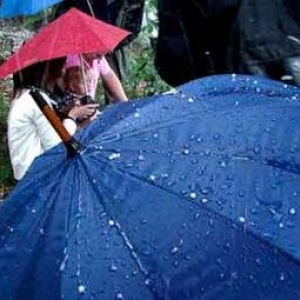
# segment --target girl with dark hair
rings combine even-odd
[[[53,97],[53,93],[57,79],[61,77],[61,73],[66,59],[61,58],[45,62],[38,63],[22,70],[13,76],[14,86],[14,98],[12,101],[8,117],[8,146],[15,179],[19,180],[23,177],[35,158],[44,152],[60,143],[61,139],[35,102],[30,92],[32,86],[41,88],[40,94],[52,109],[56,104]],[[73,135],[77,129],[76,118],[80,118],[87,117],[93,114],[97,104],[89,104],[84,106],[74,107],[62,121],[69,133]]]

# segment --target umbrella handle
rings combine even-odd
[[[62,140],[65,145],[67,149],[69,157],[70,156],[72,156],[78,153],[82,150],[82,146],[79,142],[74,139],[66,129],[59,118],[55,112],[49,105],[46,101],[41,94],[38,89],[34,88],[31,88],[30,93],[34,100],[41,110],[42,112],[53,127]]]

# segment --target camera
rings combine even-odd
[[[92,104],[96,104],[96,103],[93,98],[89,95],[84,95],[84,96],[80,98],[80,104],[83,105]],[[82,118],[79,119],[78,122],[81,122],[86,120],[90,118],[91,116],[90,117]],[[93,114],[92,117],[96,112],[97,110],[95,109]]]
[[[90,95],[84,95],[84,96],[80,98],[80,101],[81,105],[94,104],[96,103]]]
[[[57,107],[58,112],[63,116],[67,116],[70,110],[75,106],[76,102],[78,103],[78,99],[80,104],[80,105],[95,104],[97,104],[96,103],[90,95],[85,95],[80,98],[77,98],[74,94],[68,93],[67,92],[58,104]],[[88,117],[84,118],[80,118],[76,120],[80,123],[90,118]],[[96,112],[96,108],[94,112],[95,114]]]
[[[75,103],[75,98],[72,94],[68,93],[66,93],[62,99],[57,103],[57,107],[56,107],[59,113],[61,113],[63,115],[67,115],[70,110],[74,107]]]

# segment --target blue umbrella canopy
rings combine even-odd
[[[0,18],[9,18],[18,16],[31,15],[39,12],[46,9],[51,6],[56,4],[62,1],[63,0],[1,0],[0,3]]]
[[[0,289],[4,299],[245,299],[300,299],[300,242],[297,237],[300,225],[299,183],[300,119],[300,89],[252,77],[226,75],[206,78],[183,85],[172,93],[116,105],[106,110],[101,117],[75,136],[86,147],[80,154],[70,159],[62,145],[39,157],[2,206],[0,212]]]

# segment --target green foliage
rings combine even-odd
[[[161,80],[156,71],[154,65],[154,56],[152,48],[149,46],[144,46],[140,43],[133,52],[129,54],[129,59],[130,63],[129,68],[129,73],[124,83],[124,86],[129,97],[134,98],[153,95],[161,93],[168,90],[169,86]]]
[[[127,79],[125,81],[124,85],[130,98],[133,98],[152,95],[162,93],[170,89],[170,88],[159,76],[156,71],[154,64],[154,47],[158,26],[158,20],[155,15],[157,4],[157,0],[146,0],[145,11],[146,21],[139,36],[132,44],[128,55],[129,63],[129,70]]]
[[[25,17],[20,17],[19,20],[21,21],[23,28],[30,30],[37,30],[45,24],[48,24],[49,20],[52,19],[53,12],[53,8],[49,8],[44,11],[40,13],[33,15],[32,15]]]
[[[1,193],[1,186],[7,185],[11,185],[13,181],[13,179],[11,167],[9,162],[8,155],[6,137],[6,120],[8,109],[8,103],[3,93],[0,93],[0,195]],[[0,197],[1,199],[1,194]]]

